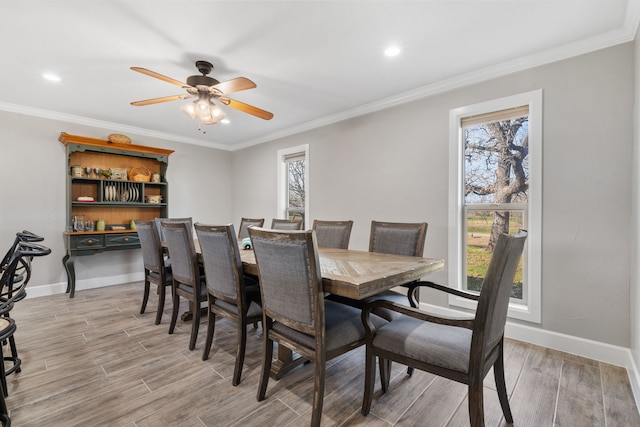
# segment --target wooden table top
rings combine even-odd
[[[363,299],[408,282],[417,280],[427,274],[444,268],[444,259],[404,256],[346,249],[318,248],[319,257],[324,291],[337,295],[355,299]],[[258,276],[258,269],[255,257],[254,251],[240,248],[240,253],[243,265],[244,272],[251,275]],[[194,239],[196,251],[200,254],[200,248],[198,240]],[[166,242],[161,243],[166,249]]]
[[[334,294],[355,299],[363,299],[404,283],[417,280],[427,274],[444,268],[444,260],[440,259],[403,256],[342,249],[324,248],[318,248],[321,271],[324,291]],[[240,252],[245,273],[258,275],[258,270],[253,250],[247,250],[241,249]]]

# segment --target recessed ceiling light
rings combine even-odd
[[[397,45],[394,45],[387,47],[384,52],[385,56],[389,57],[393,57],[398,55],[402,52],[401,51],[400,47],[396,46]]]
[[[54,82],[60,82],[61,80],[62,79],[58,76],[54,74],[50,73],[45,73],[41,76],[46,80]]]
[[[230,122],[231,121],[227,118],[225,118],[220,121],[220,122],[224,124],[229,124]]]

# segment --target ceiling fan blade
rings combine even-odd
[[[244,90],[253,88],[257,87],[255,83],[249,79],[244,77],[239,77],[223,82],[221,82],[211,87],[211,92],[219,96]]]
[[[176,95],[163,97],[144,100],[139,101],[131,102],[131,105],[138,106],[143,106],[172,101],[185,99],[193,96],[185,93],[181,95]]]
[[[190,87],[185,83],[181,82],[171,78],[155,72],[144,68],[138,67],[130,67],[131,70],[136,71],[149,76],[156,78],[183,88],[186,87]]]
[[[231,99],[226,97],[222,97],[218,99],[222,104],[266,120],[273,118],[273,114],[269,112],[242,102]]]

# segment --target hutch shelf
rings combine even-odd
[[[63,234],[66,252],[62,260],[67,276],[67,293],[74,298],[75,288],[75,257],[91,255],[106,251],[136,249],[141,247],[134,225],[136,220],[151,220],[157,217],[167,217],[169,196],[166,175],[169,156],[174,150],[131,144],[114,143],[104,140],[68,134],[63,132],[58,139],[66,148],[67,165],[66,210],[67,229]],[[134,176],[134,180],[130,180],[127,171],[145,171]],[[101,172],[107,170],[115,171],[110,177]],[[160,177],[159,182],[150,182],[153,175]]]

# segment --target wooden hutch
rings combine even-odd
[[[67,276],[67,292],[73,298],[75,290],[75,275],[74,260],[76,256],[92,255],[105,251],[133,249],[141,248],[138,237],[131,220],[151,220],[157,217],[167,217],[169,197],[166,176],[169,156],[173,150],[123,143],[117,143],[99,139],[67,134],[63,132],[59,137],[59,141],[66,146],[67,168],[66,201],[66,218],[67,228],[63,235],[66,251],[63,261]],[[86,227],[78,227],[78,222],[73,219],[83,217],[85,224],[93,221],[93,231]],[[143,171],[130,179],[126,171]],[[115,175],[104,176],[100,171],[116,171]],[[152,182],[151,175],[160,176],[159,182]],[[92,170],[87,173],[88,166]]]

